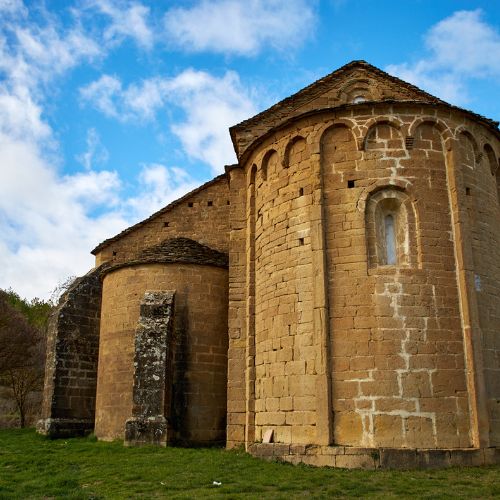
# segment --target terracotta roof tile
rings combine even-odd
[[[188,264],[207,265],[224,268],[228,268],[228,255],[188,238],[181,237],[167,239],[158,244],[148,248],[141,252],[137,258],[129,261],[108,266],[103,269],[102,275],[124,267],[129,267],[134,265],[164,263],[179,263]]]

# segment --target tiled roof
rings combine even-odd
[[[254,116],[235,125],[230,128],[231,137],[236,151],[240,155],[240,145],[237,141],[237,135],[243,135],[254,127],[261,128],[260,132],[265,133],[266,129],[271,129],[285,121],[294,111],[313,101],[327,91],[347,73],[356,69],[363,69],[374,75],[382,78],[397,85],[399,89],[408,91],[408,97],[397,101],[386,99],[377,102],[425,103],[448,107],[465,112],[486,125],[495,133],[500,135],[498,128],[499,123],[476,113],[450,104],[420,89],[414,85],[389,74],[363,60],[354,60],[331,73],[319,79],[306,87]],[[345,103],[339,103],[337,107],[332,105],[329,109],[344,107]],[[270,127],[269,123],[276,120],[276,125]]]
[[[179,238],[169,238],[158,244],[148,248],[141,252],[137,258],[132,260],[107,267],[103,270],[103,274],[125,267],[144,264],[169,263],[177,263],[207,265],[224,268],[228,268],[228,255],[213,249],[188,238],[181,237]]]

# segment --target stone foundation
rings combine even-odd
[[[45,435],[51,438],[63,438],[79,436],[85,436],[93,432],[94,426],[94,419],[80,419],[74,418],[70,419],[58,418],[46,418],[38,421],[36,428],[38,433]]]
[[[167,421],[164,416],[159,416],[150,418],[141,416],[142,417],[134,417],[126,421],[124,446],[131,446],[154,445],[166,447],[168,439],[168,426]]]
[[[248,451],[254,456],[267,460],[277,460],[295,464],[303,463],[308,465],[352,469],[425,469],[444,468],[456,466],[478,466],[500,464],[500,447],[477,449],[406,449],[384,448],[369,448],[338,446],[295,445],[276,443],[257,443],[250,446]]]

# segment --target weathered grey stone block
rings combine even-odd
[[[102,288],[100,277],[102,270],[105,266],[101,266],[74,281],[61,298],[57,307],[50,318],[47,345],[47,354],[42,416],[37,426],[38,432],[54,437],[66,437],[86,434],[92,432],[94,425],[100,319],[101,297]]]
[[[135,339],[134,370],[133,402],[132,417],[126,422],[125,433],[125,442],[127,446],[150,444],[165,446],[168,439],[168,426],[165,416],[166,398],[171,397],[170,391],[166,391],[166,383],[167,375],[171,370],[171,357],[175,290],[162,292],[147,291],[141,303],[139,319]]]

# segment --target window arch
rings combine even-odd
[[[265,154],[262,160],[261,169],[261,176],[263,181],[267,180],[269,175],[276,172],[276,168],[278,161],[278,153],[273,149],[269,149]]]
[[[367,101],[367,98],[363,95],[359,94],[355,96],[354,96],[352,100],[353,105],[354,104],[358,104],[363,103]]]
[[[393,187],[387,187],[373,193],[367,201],[365,217],[366,221],[368,262],[369,268],[384,266],[408,267],[417,264],[416,219],[414,209],[410,199],[406,193]]]
[[[442,133],[438,124],[430,120],[426,120],[419,123],[414,130],[413,135],[414,139],[413,148],[415,150],[425,150],[429,153],[436,153],[442,155],[444,149],[442,137]]]
[[[400,128],[399,124],[388,120],[383,120],[373,124],[368,130],[364,139],[363,145],[364,151],[384,151],[386,155],[390,156],[390,151],[397,151],[398,153],[405,148],[403,137]]]
[[[476,141],[470,132],[466,130],[462,130],[458,135],[458,152],[460,160],[462,167],[465,167],[471,170],[474,170],[476,166],[476,161],[478,157],[478,149]]]
[[[339,96],[343,102],[352,103],[356,104],[357,103],[355,99],[358,97],[363,97],[364,101],[369,100],[376,100],[377,96],[372,97],[373,91],[375,90],[368,79],[355,79],[357,80],[347,82],[349,83],[340,89]]]
[[[285,149],[282,164],[283,168],[289,168],[291,163],[299,163],[301,159],[306,156],[306,150],[307,144],[305,139],[301,136],[296,136],[289,141]]]
[[[500,204],[500,168],[494,151],[492,147],[487,143],[484,147],[484,155],[487,160],[491,174],[496,182],[496,186],[498,201]]]
[[[338,164],[352,159],[352,155],[357,152],[357,145],[351,130],[345,123],[336,123],[325,130],[321,136],[320,141],[321,155],[324,172],[328,171],[333,168],[333,164]]]

